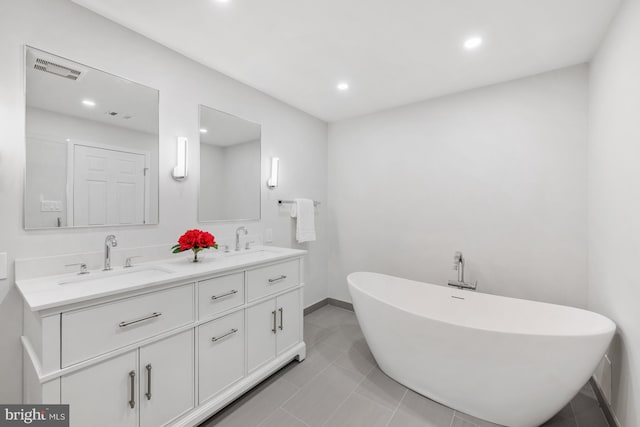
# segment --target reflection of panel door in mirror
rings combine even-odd
[[[78,226],[110,225],[121,224],[145,224],[145,170],[146,161],[145,154],[80,145],[75,145],[73,156],[73,225]]]

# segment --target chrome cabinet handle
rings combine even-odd
[[[228,332],[220,336],[216,337],[212,337],[211,340],[212,342],[216,342],[223,339],[224,338],[229,336],[238,332],[238,329],[233,328]]]
[[[145,368],[146,368],[147,372],[147,391],[145,394],[148,400],[151,400],[152,395],[151,392],[151,380],[152,370],[152,366],[151,364],[147,364]]]
[[[215,300],[239,293],[238,292],[237,290],[232,290],[228,292],[220,295],[215,295],[211,296],[211,300]]]
[[[278,281],[286,279],[288,277],[285,275],[281,275],[281,276],[274,278],[267,279],[269,283],[273,283]]]
[[[272,329],[271,329],[274,334],[277,332],[276,325],[276,310],[272,311],[273,321],[273,325]]]
[[[161,316],[163,314],[160,312],[154,312],[152,314],[139,319],[128,321],[124,321],[119,323],[119,327],[126,327],[131,325],[134,324],[148,320]]]
[[[280,322],[279,329],[282,330],[283,330],[283,308],[279,308],[278,310],[280,313]]]
[[[135,407],[135,370],[134,372],[133,370],[129,372],[130,382],[130,398],[129,403],[128,401],[130,407],[133,408]]]

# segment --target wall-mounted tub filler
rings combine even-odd
[[[458,271],[458,276],[457,281],[449,280],[448,285],[462,289],[476,290],[477,286],[477,281],[474,283],[466,283],[464,279],[464,273],[465,261],[462,253],[458,251],[454,255],[454,262],[453,269]]]

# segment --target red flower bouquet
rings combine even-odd
[[[188,250],[192,250],[194,254],[193,262],[198,262],[198,253],[204,249],[212,247],[217,249],[218,245],[215,241],[215,237],[209,232],[194,229],[186,231],[178,240],[178,243],[172,247],[172,253],[179,253]]]

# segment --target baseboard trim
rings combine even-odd
[[[305,316],[317,310],[326,305],[331,305],[351,311],[354,311],[353,305],[350,303],[332,298],[326,298],[324,299],[312,304],[304,309],[304,314]]]
[[[304,309],[304,314],[305,316],[319,309],[324,306],[329,304],[328,297],[317,302],[312,304]]]
[[[345,309],[350,311],[354,311],[353,304],[343,301],[331,298],[328,298],[328,304],[331,305]]]
[[[601,408],[610,427],[620,427],[615,417],[611,411],[611,409],[604,398],[603,394],[594,378],[592,376],[590,379],[590,383],[593,389],[598,401]]]

